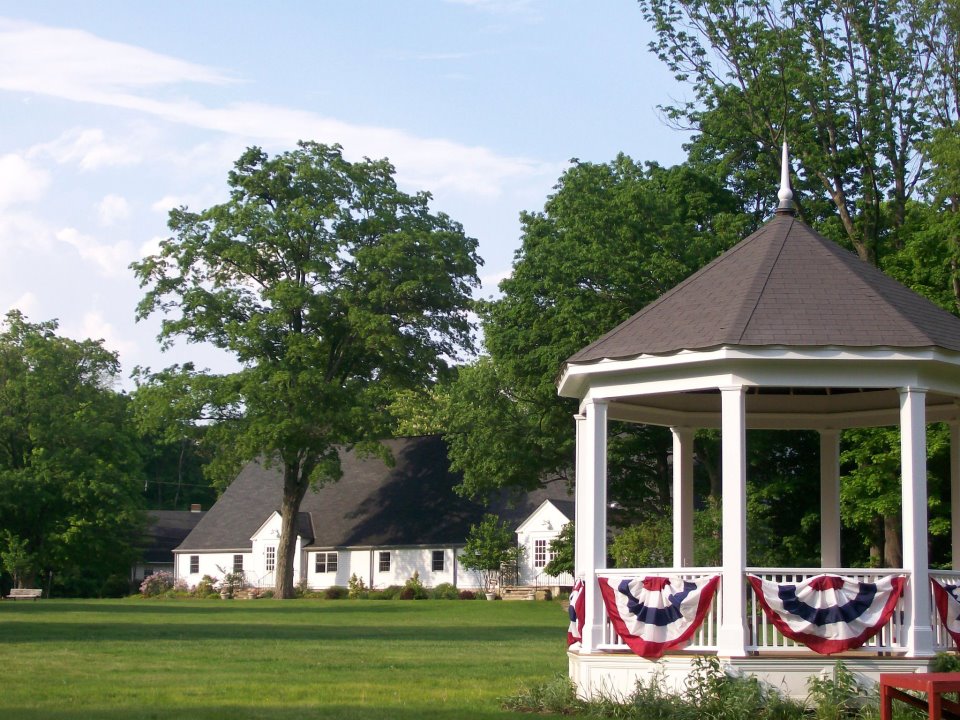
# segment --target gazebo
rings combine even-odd
[[[603,692],[629,693],[637,680],[658,675],[678,689],[697,655],[716,655],[729,671],[755,675],[795,696],[806,696],[808,677],[831,669],[839,656],[853,673],[875,679],[879,672],[924,671],[936,652],[956,647],[935,608],[936,601],[956,603],[955,595],[934,597],[938,586],[953,592],[960,583],[960,326],[959,320],[811,229],[795,217],[784,146],[784,169],[776,214],[764,226],[641,311],[565,361],[559,382],[559,394],[580,400],[576,423],[576,577],[580,581],[579,638],[568,650],[570,676],[584,697]],[[821,568],[759,568],[746,565],[746,429],[815,429],[820,435]],[[673,568],[607,568],[606,425],[613,420],[670,427],[673,439]],[[901,431],[902,536],[903,568],[873,569],[843,567],[840,542],[839,441],[843,429],[898,425]],[[841,584],[876,593],[885,606],[861,645],[840,651],[828,643],[828,656],[804,632],[790,633],[790,618],[776,613],[776,599],[763,599],[763,584],[786,592],[843,598]],[[705,590],[681,640],[639,656],[610,604],[619,586],[635,614],[656,604],[634,596],[629,588],[661,589],[668,578]],[[698,428],[720,429],[722,454],[722,566],[693,568],[693,437]],[[948,422],[951,432],[952,571],[930,570],[928,561],[926,429],[930,422]],[[685,612],[669,587],[661,595],[677,615]]]

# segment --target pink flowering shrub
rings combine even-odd
[[[160,571],[146,577],[141,584],[140,589],[140,593],[145,597],[155,597],[173,591],[177,591],[184,592],[189,590],[184,580],[175,580],[172,573],[164,571]]]

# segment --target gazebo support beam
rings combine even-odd
[[[581,652],[590,653],[603,639],[602,612],[602,600],[597,580],[597,570],[606,567],[607,416],[607,402],[588,400],[581,406],[582,415],[577,416],[577,473],[576,482],[575,571],[584,580],[585,606],[581,645]]]
[[[741,386],[720,387],[722,398],[722,578],[722,602],[720,626],[718,633],[718,655],[725,657],[745,657],[745,630],[744,623],[746,602],[744,573],[746,566],[746,439],[745,388]]]
[[[693,524],[693,456],[694,430],[690,428],[671,427],[673,440],[673,564],[676,569],[693,565],[693,547],[694,543]]]
[[[930,607],[927,506],[925,389],[912,387],[900,388],[902,523],[903,564],[910,577],[905,590],[906,599],[907,657],[927,657],[933,655],[933,635],[930,623]]]
[[[821,568],[841,568],[840,537],[841,522],[840,517],[839,462],[840,433],[838,429],[820,430],[820,458]]]

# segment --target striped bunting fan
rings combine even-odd
[[[572,589],[569,600],[569,607],[568,612],[570,620],[567,635],[567,642],[568,646],[582,641],[582,630],[584,623],[585,602],[584,591],[584,581],[578,578]]]
[[[941,583],[935,579],[931,578],[934,602],[943,625],[954,640],[955,644],[960,648],[960,586]]]
[[[715,576],[694,581],[675,576],[646,576],[632,579],[622,579],[617,583],[602,577],[598,580],[608,615],[618,635],[633,652],[645,658],[660,658],[668,649],[685,644],[701,624],[709,608],[720,578]]]
[[[888,576],[871,583],[854,581],[837,575],[820,574],[796,584],[780,584],[752,575],[747,575],[759,602],[770,621],[783,635],[805,645],[815,652],[826,655],[857,648],[878,633],[890,618],[903,591],[905,576]]]

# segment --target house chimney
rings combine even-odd
[[[197,503],[191,504],[189,511],[193,513],[197,513],[201,512],[201,504]]]

